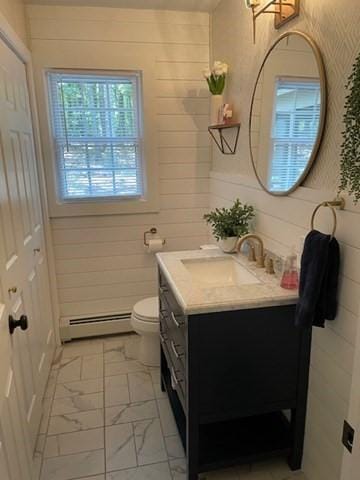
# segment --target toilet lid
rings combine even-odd
[[[133,314],[139,319],[143,321],[154,322],[159,322],[159,301],[158,297],[150,297],[152,298],[147,298],[136,303],[133,309]]]

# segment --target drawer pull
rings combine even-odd
[[[181,325],[176,318],[175,314],[172,311],[171,313],[171,318],[173,321],[176,327],[179,328],[181,327]]]
[[[175,371],[173,367],[171,367],[171,376],[176,386],[179,384],[179,380],[176,375]]]
[[[182,355],[177,351],[175,343],[172,340],[171,343],[171,347],[173,351],[176,358],[179,359]]]
[[[169,290],[165,287],[160,286],[159,289],[160,293],[163,294],[167,292]]]

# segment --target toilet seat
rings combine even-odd
[[[159,324],[159,301],[158,297],[150,297],[152,298],[147,298],[136,303],[133,308],[132,317],[133,317],[141,322],[147,323],[152,323]]]
[[[154,322],[144,321],[139,319],[133,315],[132,314],[130,322],[132,327],[136,333],[137,333],[141,336],[146,334],[151,335],[151,334],[156,335],[158,336],[159,332],[159,323]]]

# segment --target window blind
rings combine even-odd
[[[284,79],[278,78],[276,85],[275,103],[272,129],[271,164],[269,175],[269,184],[272,191],[282,191],[289,190],[297,181],[306,167],[314,146],[317,137],[320,119],[320,107],[321,95],[320,82],[316,80],[304,79]]]
[[[58,191],[61,200],[83,200],[97,198],[122,197],[137,197],[143,194],[142,160],[139,109],[140,104],[139,91],[139,80],[136,74],[114,76],[104,75],[57,73],[51,72],[48,76],[52,118],[53,136],[55,145]]]

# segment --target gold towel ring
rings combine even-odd
[[[331,202],[323,202],[316,207],[312,215],[311,222],[311,229],[314,230],[314,220],[316,215],[318,211],[321,207],[327,207],[331,209],[333,215],[334,225],[331,235],[331,240],[334,236],[336,231],[337,225],[337,218],[335,208],[329,203]]]

